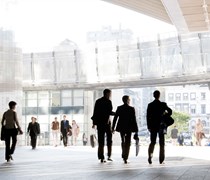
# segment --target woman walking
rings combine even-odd
[[[6,159],[8,163],[11,160],[13,160],[12,154],[14,153],[17,141],[17,137],[18,133],[23,134],[23,133],[20,126],[17,118],[17,114],[15,111],[15,110],[17,103],[13,101],[10,101],[9,104],[9,110],[8,110],[5,112],[4,112],[2,120],[2,127],[4,127],[5,133],[5,161]],[[12,143],[10,146],[11,139],[12,137]],[[17,125],[17,129],[16,127]]]
[[[73,141],[72,144],[75,145],[77,144],[77,138],[79,134],[79,130],[80,132],[79,127],[74,119],[73,121],[72,119],[72,137]]]

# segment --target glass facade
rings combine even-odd
[[[58,120],[62,120],[63,115],[66,114],[69,121],[76,120],[76,121],[80,128],[80,135],[78,138],[78,144],[81,144],[82,138],[82,134],[87,130],[84,130],[84,90],[75,90],[67,89],[69,90],[45,91],[25,91],[23,96],[22,119],[22,124],[24,128],[25,132],[27,132],[27,128],[28,124],[31,120],[32,115],[37,118],[37,120],[40,124],[41,133],[39,143],[42,145],[47,145],[52,144],[51,124],[56,116]],[[23,139],[27,145],[28,144],[26,133]]]

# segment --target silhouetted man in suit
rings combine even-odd
[[[103,163],[107,161],[103,160],[105,159],[104,154],[104,146],[105,134],[106,136],[108,153],[108,161],[112,161],[111,157],[112,145],[112,137],[111,126],[110,115],[114,115],[114,112],[112,112],[113,106],[112,108],[112,103],[110,99],[111,95],[111,90],[107,89],[106,88],[103,92],[103,97],[99,98],[95,103],[93,115],[91,118],[93,121],[93,127],[94,129],[96,125],[97,126],[98,134],[98,159],[100,159],[102,164]]]
[[[138,128],[136,120],[135,111],[134,107],[129,106],[130,102],[130,100],[129,96],[125,95],[126,96],[123,96],[122,100],[124,104],[120,106],[118,106],[113,122],[113,124],[112,129],[114,133],[115,125],[116,125],[116,131],[120,132],[121,138],[122,156],[123,159],[125,164],[127,164],[127,159],[128,159],[131,142],[131,136],[132,132],[136,132],[137,135],[138,131]],[[117,122],[117,126],[116,123],[116,121]],[[117,120],[118,118],[118,122]]]
[[[154,101],[148,104],[147,113],[147,125],[148,129],[150,132],[150,136],[151,142],[149,146],[148,153],[148,160],[149,164],[152,164],[152,159],[153,155],[154,147],[156,143],[157,133],[159,136],[159,143],[160,147],[159,160],[160,164],[162,164],[165,158],[165,143],[164,132],[161,128],[161,123],[163,120],[162,118],[165,113],[167,112],[169,116],[172,115],[172,110],[168,107],[166,103],[162,102],[159,100],[160,96],[160,92],[157,90],[155,91],[154,91],[153,95],[155,99]]]
[[[64,147],[66,147],[68,142],[68,135],[71,128],[71,127],[68,120],[66,119],[66,115],[63,115],[63,120],[61,122],[61,130],[60,128],[61,132],[63,141]]]

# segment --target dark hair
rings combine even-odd
[[[103,94],[105,96],[110,93],[111,93],[111,90],[109,89],[104,89]]]
[[[157,90],[153,92],[153,95],[155,99],[158,99],[160,96],[160,91]]]
[[[14,105],[15,107],[17,103],[14,101],[10,101],[9,104],[8,104],[10,109],[13,109],[14,107]]]
[[[129,98],[129,97],[130,96],[126,95],[122,97],[122,101],[125,103],[127,103],[127,102]]]

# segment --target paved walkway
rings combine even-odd
[[[210,147],[178,147],[166,146],[166,155],[167,157],[164,165],[160,165],[158,162],[158,147],[156,147],[152,165],[149,165],[147,161],[147,147],[141,147],[140,153],[138,157],[134,157],[134,146],[132,146],[129,160],[130,164],[124,164],[120,157],[121,152],[120,147],[113,147],[113,162],[109,162],[102,164],[97,160],[96,155],[97,148],[85,147],[80,146],[76,147],[71,146],[66,148],[62,147],[48,147],[39,147],[35,150],[31,150],[30,147],[17,147],[14,157],[14,161],[8,163],[4,161],[4,149],[0,148],[0,180],[49,180],[59,179],[61,180],[68,179],[91,180],[118,179],[122,180],[126,179],[133,180],[137,179],[148,180],[184,180],[188,179],[203,180],[210,180]]]

